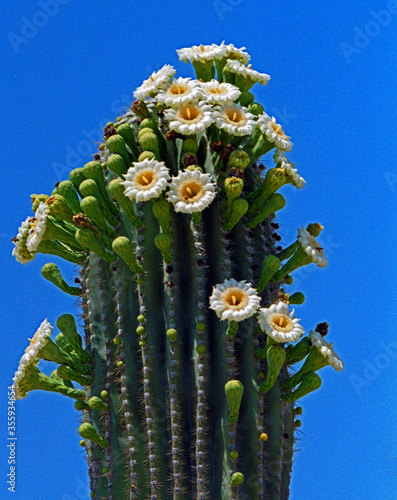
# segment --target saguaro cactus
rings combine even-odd
[[[223,43],[177,50],[180,60],[192,62],[198,79],[175,77],[175,69],[168,64],[153,74],[134,93],[135,101],[126,114],[104,128],[104,141],[93,161],[70,172],[70,179],[58,184],[51,195],[32,195],[34,215],[22,222],[12,254],[25,265],[39,252],[55,255],[81,265],[76,287],[67,284],[54,263],[45,264],[42,275],[66,293],[79,296],[84,318],[81,336],[70,310],[55,321],[59,331],[53,342],[51,324],[45,319],[28,346],[13,380],[17,398],[24,398],[33,388],[57,392],[74,399],[83,421],[79,430],[87,458],[92,498],[98,499],[288,499],[296,429],[300,424],[295,401],[322,385],[317,371],[328,364],[340,371],[344,366],[324,337],[329,327],[323,322],[307,335],[290,306],[305,301],[302,292],[287,293],[284,286],[293,284],[292,271],[311,262],[325,268],[328,260],[316,239],[323,227],[316,223],[299,229],[297,240],[284,248],[280,246],[275,213],[285,205],[285,198],[278,191],[285,183],[301,189],[305,182],[285,155],[293,147],[289,137],[256,100],[250,90],[255,83],[266,85],[271,77],[251,69],[246,51]],[[60,365],[50,378],[39,371],[39,359],[50,360]],[[290,366],[303,362],[301,369],[290,375]],[[259,160],[266,154],[269,165],[266,171]]]

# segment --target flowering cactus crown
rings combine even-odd
[[[13,254],[18,262],[29,264],[38,252],[53,255],[81,265],[76,287],[66,283],[55,263],[46,263],[41,274],[65,293],[78,296],[83,312],[83,342],[72,314],[64,314],[55,322],[60,332],[52,342],[52,325],[44,321],[23,356],[13,382],[17,398],[24,398],[33,390],[48,390],[73,398],[84,420],[79,430],[88,461],[92,499],[208,499],[267,498],[288,499],[295,430],[302,423],[295,418],[294,402],[322,385],[317,371],[328,365],[342,371],[343,363],[323,338],[329,329],[324,322],[308,335],[290,305],[300,305],[306,299],[301,292],[287,293],[285,287],[293,283],[291,272],[312,263],[325,268],[328,261],[317,238],[323,228],[318,222],[299,229],[296,241],[282,247],[275,218],[286,202],[279,189],[287,183],[300,190],[306,183],[286,156],[294,145],[280,126],[255,99],[252,86],[268,84],[270,76],[252,69],[246,49],[223,43],[178,49],[179,58],[193,65],[197,79],[175,76],[176,70],[167,64],[155,72],[136,89],[130,111],[105,126],[103,142],[93,160],[69,173],[71,178],[58,184],[50,195],[32,195],[34,214],[23,221],[14,242]],[[59,365],[49,378],[41,372],[38,366],[41,358]],[[303,362],[292,377],[288,367]],[[259,162],[266,154],[267,169]]]

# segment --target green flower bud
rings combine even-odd
[[[85,176],[89,179],[95,180],[97,184],[102,197],[106,205],[110,211],[113,215],[117,215],[120,211],[118,209],[111,200],[107,192],[106,187],[105,180],[102,167],[100,163],[96,161],[91,161],[84,166],[84,170]],[[121,137],[116,135],[109,137],[108,141],[115,137]]]
[[[120,236],[113,241],[112,246],[113,250],[128,266],[134,274],[140,274],[143,272],[143,268],[137,263],[135,256],[132,249],[131,243],[128,238],[124,236]]]
[[[246,90],[241,93],[238,100],[241,105],[242,106],[246,107],[253,103],[254,101],[254,95],[250,92]]]
[[[296,407],[294,410],[295,414],[300,415],[304,412],[303,411],[302,407]]]
[[[106,146],[111,153],[120,155],[123,159],[126,165],[131,165],[131,159],[129,154],[127,150],[125,142],[121,135],[115,134],[108,138],[106,142]]]
[[[118,236],[116,232],[109,226],[102,212],[101,207],[97,199],[93,196],[87,196],[82,199],[80,204],[83,212],[96,224],[103,234],[107,236],[112,239],[116,238]]]
[[[235,177],[227,177],[224,182],[224,186],[228,202],[228,204],[231,203],[240,196],[242,191],[244,182],[241,178]]]
[[[80,205],[78,197],[74,186],[71,181],[66,180],[59,183],[56,189],[57,194],[63,196],[74,214],[80,213]]]
[[[201,322],[198,322],[196,325],[197,331],[201,333],[203,333],[205,331],[206,327],[205,323]]]
[[[196,154],[199,146],[196,140],[197,139],[190,137],[192,138],[186,138],[183,142],[182,146],[182,150],[186,153],[191,153]]]
[[[122,361],[118,361],[116,364],[116,365],[118,368],[122,368],[124,366],[124,362]]]
[[[264,107],[260,104],[256,102],[252,102],[252,103],[248,105],[248,109],[250,113],[256,116],[262,115],[264,112]]]
[[[293,402],[301,398],[311,392],[315,391],[320,387],[322,382],[320,377],[315,373],[308,373],[303,379],[299,386],[294,392],[290,393],[283,394],[282,400],[286,402]]]
[[[76,410],[80,411],[85,410],[89,410],[89,408],[88,404],[81,400],[76,400],[74,406]],[[84,445],[85,447],[85,444]]]
[[[155,246],[159,249],[163,256],[165,263],[170,264],[172,261],[172,256],[170,252],[171,244],[171,236],[165,233],[160,233],[155,236],[154,241]]]
[[[108,207],[103,197],[95,180],[91,179],[87,179],[81,183],[80,188],[80,193],[82,197],[92,196],[96,198],[100,205],[101,209],[107,220],[112,226],[117,226],[119,223],[118,219],[114,216]]]
[[[231,213],[226,224],[224,224],[223,229],[226,231],[230,231],[241,219],[247,211],[249,206],[247,201],[243,198],[239,198],[233,201],[232,206]]]
[[[285,362],[290,365],[297,363],[303,360],[310,352],[309,339],[308,337],[304,337],[295,345],[288,351]]]
[[[86,260],[86,254],[82,253],[76,252],[64,245],[56,241],[42,240],[38,247],[37,252],[45,254],[50,254],[54,256],[58,256],[70,262],[81,264]]]
[[[144,151],[139,155],[138,160],[138,162],[144,161],[144,160],[148,159],[148,160],[157,158],[156,157],[156,155],[151,151]]]
[[[140,124],[141,129],[148,128],[149,128],[155,131],[158,129],[158,124],[155,120],[147,118],[144,118]]]
[[[320,236],[319,235],[324,228],[321,224],[317,223],[310,223],[306,228],[309,233],[314,237]]]
[[[76,381],[78,383],[83,386],[91,386],[93,381],[89,378],[82,375],[78,372],[69,366],[67,365],[62,365],[57,369],[57,373],[60,378],[64,380],[72,381]]]
[[[266,286],[270,281],[279,268],[280,266],[280,260],[276,256],[272,255],[267,255],[264,259],[262,265],[262,269],[260,278],[256,287],[259,293],[263,293],[262,292]]]
[[[230,482],[230,483],[232,487],[236,487],[240,485],[244,482],[244,476],[243,474],[239,472],[235,472],[232,476]]]
[[[228,161],[229,167],[231,168],[235,168],[239,170],[244,171],[250,164],[250,160],[249,156],[245,151],[241,150],[234,150],[230,155]]]
[[[62,220],[72,223],[74,214],[73,212],[67,203],[64,197],[58,194],[52,194],[45,202],[48,207],[50,215],[57,217]]]
[[[109,396],[109,394],[106,390],[102,390],[100,394],[100,396],[102,400],[106,400]]]
[[[186,166],[186,170],[193,171],[198,170],[202,173],[205,173],[203,169],[203,168],[198,165],[194,164],[195,165],[189,165],[187,168]],[[195,213],[191,214],[194,215],[194,214]]]
[[[294,423],[294,427],[299,428],[297,427],[301,427],[302,423],[301,420],[297,419],[299,420],[295,420]]]
[[[33,212],[36,212],[41,202],[45,202],[49,197],[48,195],[44,194],[39,195],[33,194],[31,195],[32,207]]]
[[[136,328],[136,332],[137,334],[142,336],[146,334],[146,330],[145,327],[144,327],[140,325]]]
[[[260,437],[260,441],[262,442],[266,442],[268,439],[268,435],[265,433],[261,433]]]
[[[247,221],[246,228],[253,228],[275,212],[281,209],[285,206],[285,199],[280,193],[275,193],[269,198],[259,213]]]
[[[289,303],[291,304],[298,305],[303,304],[305,300],[305,297],[303,293],[301,292],[295,292],[294,294],[290,295],[289,299]]]
[[[102,473],[105,474],[111,473],[110,472],[110,468],[106,466],[105,465],[102,469]]]
[[[206,349],[205,345],[201,344],[200,344],[196,346],[196,351],[199,356],[203,356],[205,354],[206,350]]]
[[[120,125],[119,125],[117,129],[117,134],[118,134],[124,139],[125,143],[130,149],[134,158],[136,158],[139,156],[140,152],[139,148],[136,142],[135,138],[131,125],[128,123],[124,123]]]
[[[262,382],[259,387],[259,392],[264,393],[268,392],[273,386],[276,381],[285,360],[286,354],[283,348],[274,345],[268,348],[267,355],[267,372],[265,381]]]
[[[68,343],[77,354],[81,357],[83,361],[88,363],[92,363],[93,359],[90,353],[84,350],[82,346],[82,337],[78,334],[76,324],[74,318],[71,314],[63,314],[56,320],[56,324],[59,329],[63,334],[65,338]]]
[[[124,178],[124,174],[126,174],[128,167],[121,156],[117,154],[113,154],[108,157],[106,164],[107,168],[113,172],[120,177]]]
[[[239,458],[239,454],[236,450],[232,450],[230,453],[230,459],[233,460],[237,460],[238,456]]]
[[[146,339],[143,339],[138,342],[140,343],[138,343],[141,348],[143,348],[147,347],[147,343]]]
[[[81,246],[89,251],[95,252],[99,256],[103,259],[108,262],[114,262],[117,258],[116,256],[107,252],[101,245],[95,235],[90,229],[86,228],[82,228],[77,231],[76,236],[76,240]]]
[[[79,187],[80,185],[86,178],[83,168],[77,168],[73,170],[72,170],[69,175],[70,180],[74,186],[77,192],[80,194]]]
[[[172,342],[176,341],[177,337],[177,330],[173,328],[172,329],[168,329],[166,332],[166,334],[169,340]]]
[[[247,196],[250,206],[247,216],[252,216],[260,210],[268,199],[281,187],[289,181],[287,177],[284,169],[274,168],[267,171],[265,178],[261,185],[254,191]]]
[[[63,278],[56,264],[52,263],[48,263],[43,266],[41,273],[42,272],[43,277],[54,284],[64,292],[73,295],[77,296],[81,295],[81,288],[77,287],[72,287],[67,284]]]
[[[81,440],[79,444],[81,445],[79,446],[86,447],[86,443],[85,440]]]
[[[135,212],[134,206],[131,200],[124,195],[124,191],[125,189],[121,179],[114,179],[109,183],[108,187],[110,194],[117,202],[124,212],[131,224],[136,227],[142,227],[143,225],[142,221],[138,217]]]
[[[109,444],[106,440],[102,438],[92,425],[88,423],[82,423],[79,428],[79,432],[80,436],[86,439],[88,439],[99,445],[100,447],[104,448],[108,448]]]
[[[122,341],[121,337],[115,336],[117,337],[114,337],[113,341],[114,345],[118,346],[122,345],[123,341]]]
[[[138,314],[137,321],[140,323],[144,323],[146,320],[145,316],[141,314],[139,316]]]
[[[141,136],[147,133],[152,134],[154,133],[154,130],[150,127],[144,127],[140,129],[137,135],[138,141],[141,137]]]
[[[238,419],[241,402],[244,390],[244,386],[240,381],[236,380],[231,380],[226,383],[225,388],[225,392],[229,408],[230,413],[229,414],[229,423],[237,423]]]
[[[139,139],[139,143],[143,151],[152,151],[155,155],[157,160],[160,160],[160,152],[158,139],[156,135],[153,131],[140,135]]]
[[[88,404],[91,409],[96,410],[104,411],[108,411],[108,405],[102,401],[99,397],[93,396],[88,400]]]
[[[154,215],[159,222],[162,229],[163,233],[170,235],[170,228],[169,224],[170,216],[170,206],[168,202],[162,199],[159,199],[153,203],[152,210]]]

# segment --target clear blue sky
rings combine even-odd
[[[132,101],[132,91],[153,71],[168,63],[177,67],[179,76],[192,76],[190,66],[178,62],[175,49],[202,43],[225,42],[247,47],[254,68],[272,76],[270,84],[253,90],[269,114],[275,115],[295,144],[291,156],[307,183],[305,190],[283,189],[287,204],[280,217],[284,245],[294,241],[297,228],[310,222],[319,222],[325,227],[321,241],[331,262],[325,271],[314,267],[296,275],[291,291],[302,290],[308,299],[296,311],[308,331],[321,321],[328,321],[335,348],[347,366],[342,374],[327,367],[322,370],[323,387],[302,400],[301,450],[295,462],[291,500],[389,500],[397,497],[396,400],[397,350],[395,297],[396,293],[397,119],[397,3],[384,0],[317,2],[227,0],[216,2],[146,2],[53,0],[51,16],[42,13],[45,1],[5,2],[0,21],[2,84],[1,122],[2,205],[1,248],[2,358],[1,369],[2,459],[0,497],[21,500],[76,500],[88,498],[86,465],[79,444],[77,413],[65,397],[36,392],[17,405],[17,494],[6,492],[6,390],[29,338],[44,318],[53,323],[62,312],[78,312],[73,302],[40,277],[43,263],[53,260],[40,255],[27,267],[11,258],[11,239],[30,211],[30,193],[46,193],[74,167],[83,165],[95,150],[92,141],[98,140],[98,129]],[[59,263],[69,280],[75,276],[74,266]]]

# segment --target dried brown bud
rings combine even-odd
[[[328,332],[329,324],[326,322],[324,322],[317,325],[315,331],[319,333],[323,338]]]

